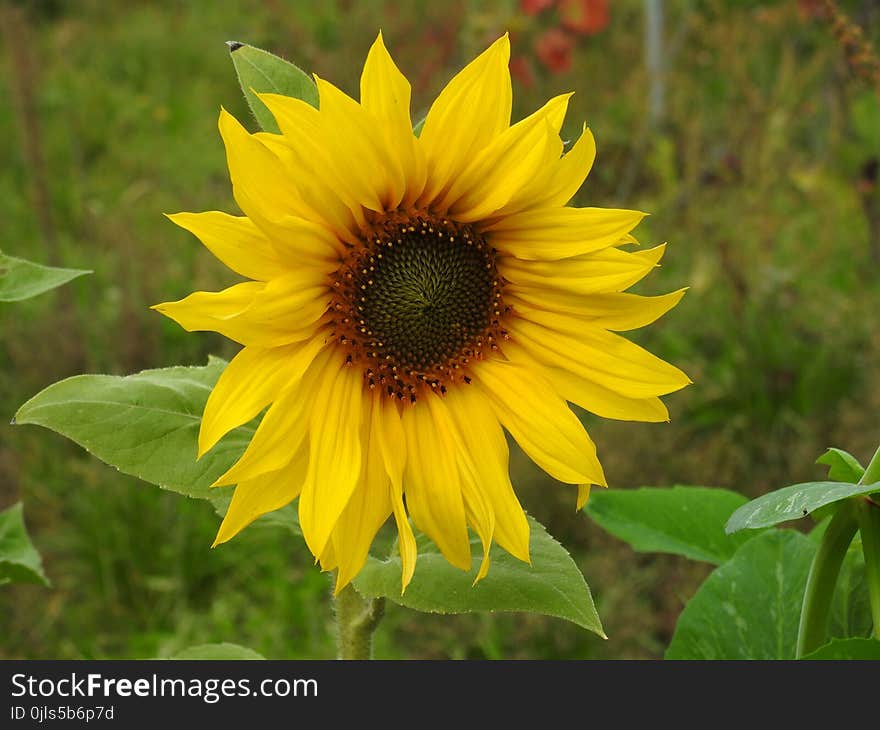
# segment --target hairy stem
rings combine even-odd
[[[347,659],[364,660],[372,658],[372,636],[384,613],[385,598],[369,599],[362,597],[350,583],[335,595],[335,607],[338,632],[338,659]]]

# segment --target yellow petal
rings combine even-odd
[[[329,287],[322,272],[311,270],[304,265],[300,269],[292,271],[267,283],[266,288],[254,298],[253,303],[237,317],[238,327],[244,330],[243,335],[256,344],[267,346],[277,346],[310,338],[317,330],[316,324],[327,312],[330,302]]]
[[[392,512],[390,482],[372,424],[372,414],[365,414],[362,439],[365,456],[361,476],[331,535],[338,568],[335,590],[336,594],[351,581],[363,567],[376,534]],[[372,410],[373,401],[368,401]]]
[[[529,526],[524,511],[515,494],[509,476],[509,450],[502,428],[489,400],[476,387],[452,389],[446,397],[447,407],[462,439],[461,453],[473,456],[471,462],[476,475],[475,484],[483,490],[491,505],[495,521],[494,538],[500,546],[519,559],[529,563]]]
[[[377,391],[374,395],[375,404],[372,413],[373,428],[377,437],[377,441],[386,471],[392,483],[403,493],[403,477],[407,454],[407,447],[406,436],[396,404]]]
[[[540,362],[533,357],[521,346],[514,342],[507,342],[504,347],[504,352],[512,361],[519,362],[527,366],[540,368],[542,373],[564,399],[600,417],[619,420],[647,422],[669,422],[669,414],[663,402],[658,397],[640,398],[631,398],[620,394],[601,385],[593,380],[577,375],[560,367],[556,367]]]
[[[584,125],[582,133],[578,140],[568,152],[538,174],[529,188],[502,213],[510,213],[522,210],[562,206],[566,205],[578,191],[591,170],[596,154],[596,145],[591,131]]]
[[[332,84],[316,76],[315,78],[320,97],[320,113],[325,130],[334,130],[334,143],[331,150],[339,165],[345,165],[351,184],[357,189],[360,204],[372,210],[381,211],[396,208],[402,198],[405,187],[401,162],[390,148],[379,122],[354,100]]]
[[[257,220],[258,225],[269,228],[271,238],[284,238],[289,218],[317,221],[327,227],[343,240],[352,243],[356,241],[358,232],[365,221],[362,207],[349,184],[349,177],[339,177],[332,152],[324,140],[328,131],[319,121],[313,131],[294,136],[261,132],[253,135],[254,139],[262,144],[276,157],[296,185],[297,203],[288,211],[279,210],[271,220]],[[268,94],[256,94],[279,119],[271,99],[283,99],[285,104],[298,103],[304,106],[310,114],[318,115],[317,110],[300,100]]]
[[[579,512],[586,505],[589,499],[591,490],[591,485],[587,484],[578,485],[578,491],[576,508]]]
[[[229,268],[247,278],[265,281],[284,273],[285,265],[264,233],[247,217],[238,217],[215,211],[198,213],[179,213],[167,216],[172,222],[197,236],[212,253]]]
[[[427,174],[426,161],[421,147],[413,133],[410,113],[411,89],[409,82],[399,70],[387,50],[380,32],[369,53],[364,66],[360,86],[360,103],[378,122],[379,132],[384,133],[388,151],[398,157],[405,179],[405,193],[401,205],[410,206],[423,192]]]
[[[308,384],[317,379],[313,376],[297,383],[283,391],[266,412],[242,457],[214,482],[213,488],[250,480],[268,472],[284,468],[289,463],[305,439],[312,391]]]
[[[558,325],[552,328],[517,318],[509,324],[510,335],[534,358],[547,365],[563,368],[580,377],[591,380],[608,389],[631,398],[648,398],[674,392],[691,383],[690,379],[679,369],[622,337],[595,327],[582,327],[575,332],[567,328],[568,320],[560,318]]]
[[[438,547],[450,563],[464,570],[470,570],[471,556],[464,505],[461,493],[460,476],[451,439],[437,425],[427,407],[408,408],[403,414],[403,425],[407,440],[407,459],[405,475],[407,506],[414,522]]]
[[[669,422],[669,414],[667,408],[658,397],[638,398],[631,398],[620,394],[601,385],[597,382],[581,377],[561,368],[547,368],[547,377],[565,399],[603,418],[629,421],[648,422]]]
[[[332,540],[328,540],[324,550],[318,558],[316,562],[319,562],[321,570],[325,572],[332,571],[337,567],[338,563],[333,542]]]
[[[459,467],[461,491],[467,521],[475,530],[481,542],[483,550],[483,557],[474,582],[478,582],[487,574],[490,563],[489,553],[495,528],[495,517],[492,505],[488,499],[480,482],[480,471],[475,462],[481,455],[472,454],[453,421],[445,400],[437,396],[429,394],[421,401],[428,406],[438,432],[442,432],[450,441]]]
[[[596,454],[595,446],[578,419],[549,383],[536,371],[516,363],[497,360],[485,360],[474,368],[474,382],[487,394],[500,421],[534,462],[551,476],[563,482],[574,484],[586,483],[605,484],[605,478]]]
[[[599,208],[577,208],[564,207],[530,210],[503,218],[487,227],[492,245],[501,251],[521,259],[550,261],[583,255],[615,245],[641,221],[646,214],[636,211]]]
[[[686,288],[660,296],[643,296],[625,293],[616,293],[585,295],[573,294],[564,290],[551,288],[546,291],[533,290],[511,294],[508,301],[520,315],[539,323],[547,324],[563,313],[584,320],[590,324],[614,331],[627,331],[643,327],[654,322],[676,306],[685,293]]]
[[[286,269],[301,268],[304,264],[315,271],[328,273],[337,269],[346,251],[339,237],[325,225],[294,216],[287,216],[276,221],[275,234],[270,242]]]
[[[241,209],[254,223],[271,236],[274,231],[274,222],[285,215],[308,216],[308,210],[303,204],[294,180],[279,158],[274,154],[258,139],[247,132],[241,124],[223,108],[220,114],[218,126],[226,148],[227,162],[235,199]]]
[[[245,282],[228,288],[219,292],[196,292],[181,300],[153,305],[152,309],[156,310],[172,319],[188,331],[215,331],[245,344],[244,340],[251,340],[237,325],[236,318],[252,305],[257,296],[264,291],[266,285],[262,282]]]
[[[207,401],[202,418],[199,435],[199,458],[210,449],[229,431],[249,421],[277,398],[283,390],[299,381],[319,350],[324,346],[324,336],[320,335],[305,343],[273,348],[244,347],[227,365],[214,387]]]
[[[642,279],[656,267],[665,250],[665,244],[643,251],[632,252],[609,248],[582,256],[550,262],[540,261],[523,261],[509,257],[500,257],[498,263],[499,272],[510,282],[512,292],[536,295],[548,290],[560,290],[576,294],[610,293],[623,291]]]
[[[263,474],[255,478],[243,481],[237,485],[212,547],[219,545],[231,539],[260,516],[285,506],[298,496],[304,478],[307,465],[307,449],[301,448],[289,464],[284,468]]]
[[[406,437],[396,405],[377,391],[374,395],[372,415],[372,431],[376,439],[390,483],[389,493],[398,530],[398,545],[402,566],[402,581],[401,594],[413,578],[417,556],[416,541],[408,518],[403,500],[403,477],[406,460]]]
[[[553,144],[561,145],[557,132],[549,120],[557,116],[560,109],[564,110],[571,95],[565,94],[550,100],[543,108],[504,131],[471,162],[452,184],[447,193],[440,198],[436,204],[438,210],[448,210],[457,220],[468,222],[485,218],[502,207],[527,184],[532,181],[535,175],[547,162],[547,147]]]
[[[403,496],[396,486],[392,484],[390,493],[395,520],[398,531],[398,548],[402,566],[401,596],[413,578],[417,557],[417,544],[406,511],[403,501]]]
[[[350,498],[361,474],[363,453],[361,441],[361,427],[363,395],[363,373],[357,368],[344,366],[338,352],[331,352],[316,388],[310,391],[313,402],[309,421],[310,459],[309,470],[299,503],[300,524],[307,544],[314,555],[321,555],[333,529]]]
[[[421,201],[427,205],[446,188],[492,140],[509,127],[512,102],[511,80],[508,66],[510,51],[509,40],[506,33],[457,74],[447,85],[430,108],[420,135],[420,142],[425,152],[428,166],[428,180]]]
[[[188,331],[216,331],[242,344],[260,347],[275,347],[307,339],[316,333],[318,320],[327,312],[330,297],[323,273],[303,266],[300,270],[291,271],[267,283],[251,282],[236,285],[220,292],[197,292],[180,301],[163,303],[152,307],[174,320]]]

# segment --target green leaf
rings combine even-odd
[[[261,102],[254,92],[265,93],[270,92],[300,99],[315,107],[318,107],[318,93],[314,81],[305,72],[295,65],[273,54],[246,44],[231,41],[227,43],[240,85],[253,114],[264,131],[278,133],[279,129],[273,116],[266,105]]]
[[[15,415],[15,423],[44,426],[72,440],[100,459],[123,472],[189,497],[213,500],[224,493],[209,489],[210,485],[240,457],[256,430],[251,424],[236,429],[197,462],[197,438],[203,409],[209,394],[226,363],[219,358],[211,358],[205,367],[176,367],[145,371],[131,376],[80,375],[53,384],[26,402]]]
[[[40,555],[34,547],[27,533],[23,517],[23,504],[19,502],[0,513],[0,585],[10,583],[37,583],[47,586],[51,585],[44,572]]]
[[[834,640],[803,657],[802,660],[880,660],[880,640],[865,638],[851,638],[849,639],[838,639]]]
[[[28,299],[60,286],[78,277],[92,272],[86,270],[67,269],[43,266],[23,259],[8,256],[0,252],[0,302],[10,302]]]
[[[173,660],[265,660],[265,657],[253,650],[239,645],[223,642],[223,643],[199,645],[188,648],[169,658]]]
[[[870,609],[870,602],[864,558],[860,539],[858,533],[849,548],[842,564],[833,595],[829,623],[828,636],[842,638],[865,637],[870,635],[873,624]]]
[[[753,500],[742,506],[730,517],[725,529],[729,534],[743,529],[753,529],[773,526],[779,523],[804,517],[823,506],[854,496],[880,491],[880,482],[869,485],[837,482],[812,482],[789,486],[769,493]]]
[[[426,121],[426,117],[421,117],[423,118],[414,125],[413,130],[414,136],[419,137]]]
[[[803,595],[810,566],[816,547],[808,538],[793,530],[775,530],[763,533],[743,545],[731,560],[714,570],[686,606],[678,620],[672,641],[666,653],[666,659],[794,659]]]
[[[423,536],[418,537],[418,558],[414,578],[401,596],[401,562],[398,555],[384,561],[371,557],[354,582],[358,591],[369,598],[384,596],[396,603],[419,611],[437,613],[462,613],[478,611],[527,611],[563,618],[603,636],[603,630],[589,589],[579,569],[567,552],[538,522],[529,518],[531,533],[530,549],[532,564],[523,563],[493,544],[491,551],[491,565],[487,577],[473,586],[482,555],[482,549],[476,537],[471,540],[474,564],[470,572],[459,570],[447,562],[433,543]]]
[[[677,486],[670,488],[657,488],[649,487],[632,490],[594,490],[585,511],[604,529],[633,547],[636,551],[670,553],[719,565],[734,555],[739,546],[753,537],[754,533],[732,537],[725,534],[724,525],[732,512],[747,501],[746,497],[734,492],[718,488]]]
[[[829,465],[828,479],[835,481],[851,483],[856,483],[861,479],[865,469],[854,456],[845,451],[834,448],[829,448],[825,453],[816,460],[817,464]]]

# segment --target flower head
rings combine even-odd
[[[657,266],[664,247],[632,252],[624,249],[643,214],[635,211],[566,207],[591,168],[596,150],[587,128],[565,155],[559,134],[570,94],[560,96],[512,126],[508,37],[502,37],[455,76],[432,104],[419,137],[412,132],[409,84],[393,62],[380,35],[366,59],[358,102],[318,77],[319,110],[296,98],[260,94],[282,132],[250,134],[224,110],[219,120],[236,201],[244,216],[213,212],[176,214],[170,219],[196,235],[227,266],[250,280],[219,292],[201,292],[155,307],[190,331],[214,330],[244,345],[219,379],[206,404],[199,436],[200,456],[230,431],[266,411],[244,455],[215,484],[237,486],[215,542],[227,541],[257,517],[298,499],[299,522],[307,544],[324,569],[338,569],[337,590],[359,573],[378,530],[392,514],[398,529],[404,588],[415,570],[416,546],[410,518],[458,568],[470,568],[469,527],[481,539],[484,555],[477,578],[485,576],[492,541],[523,561],[529,561],[529,525],[509,479],[506,430],[541,468],[557,480],[579,486],[579,502],[605,478],[593,444],[567,400],[603,417],[648,421],[668,420],[659,397],[689,384],[685,374],[615,333],[644,326],[674,307],[683,291],[653,298],[621,293]]]

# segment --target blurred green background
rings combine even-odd
[[[205,1],[0,0],[3,36],[0,76],[0,247],[8,254],[54,265],[93,269],[95,273],[31,301],[0,306],[0,418],[5,424],[24,400],[56,380],[88,371],[121,374],[175,364],[204,364],[209,353],[230,357],[236,348],[215,334],[188,334],[147,307],[236,281],[195,239],[166,221],[162,212],[219,209],[235,213],[216,121],[221,104],[254,129],[223,41],[240,40],[274,51],[356,95],[361,64],[380,27],[395,59],[413,83],[414,115],[419,118],[451,74],[506,29],[512,33],[516,119],[559,92],[576,90],[563,133],[570,138],[586,120],[598,140],[598,161],[575,201],[581,205],[638,208],[653,213],[637,231],[643,244],[670,242],[665,262],[637,291],[656,294],[689,285],[690,291],[676,311],[633,338],[689,372],[696,385],[668,398],[671,424],[617,423],[584,416],[613,488],[678,484],[720,485],[752,495],[824,474],[813,459],[833,444],[867,460],[880,440],[880,189],[880,85],[852,65],[817,1],[681,0],[422,2],[255,0]],[[1,426],[0,431],[0,508],[23,499],[26,521],[54,586],[7,586],[0,589],[0,658],[142,658],[170,655],[193,644],[231,640],[272,658],[331,658],[335,652],[328,583],[301,542],[276,529],[253,529],[221,548],[209,550],[219,520],[209,504],[192,502],[120,474],[49,431]],[[391,605],[375,639],[378,658],[648,658],[661,656],[679,613],[709,568],[677,558],[635,554],[575,511],[572,489],[551,482],[515,451],[513,477],[525,506],[571,551],[592,589],[609,641],[555,619],[520,614],[427,616]],[[847,0],[839,5],[878,47],[880,11],[872,0]]]

